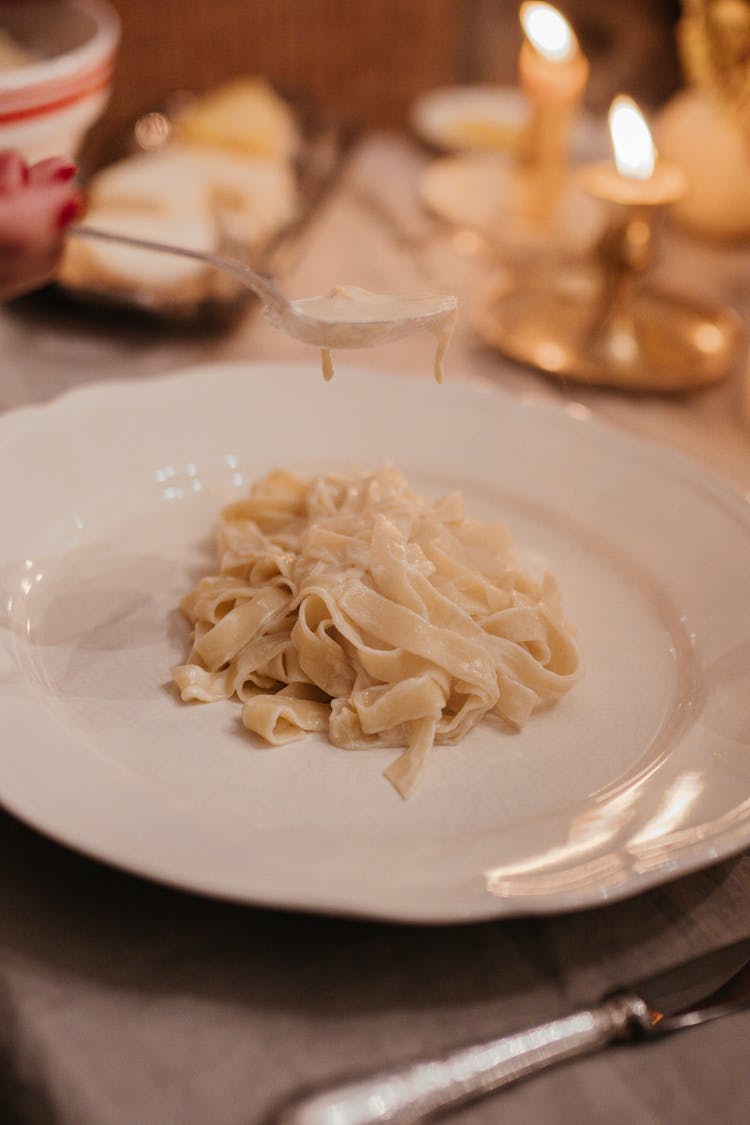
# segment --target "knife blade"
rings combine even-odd
[[[695,1025],[706,1020],[750,1008],[750,994],[730,1004],[711,1004],[711,997],[750,962],[750,938],[702,954],[677,966],[612,991],[597,1004],[524,1030],[456,1049],[440,1057],[422,1059],[368,1076],[345,1080],[322,1090],[299,1094],[277,1112],[274,1125],[372,1125],[389,1122],[416,1125],[447,1109],[498,1090],[555,1065],[597,1051],[613,1043],[643,1040]]]

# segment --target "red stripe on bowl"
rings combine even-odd
[[[12,110],[6,112],[0,111],[0,125],[14,123],[41,116],[54,111],[66,108],[83,99],[106,88],[111,83],[112,75],[112,66],[93,74],[85,84],[77,86],[75,90],[42,103]]]
[[[65,98],[77,96],[98,86],[102,81],[111,79],[114,67],[114,53],[82,73],[63,79],[52,80],[17,90],[0,91],[0,121],[12,119],[12,115],[19,113],[24,114],[39,107],[44,108]]]

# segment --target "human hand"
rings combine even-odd
[[[76,165],[64,158],[53,158],[28,166],[19,153],[13,150],[0,151],[0,300],[8,299],[41,286],[54,276],[63,250],[65,228],[83,212],[83,197],[75,183]]]

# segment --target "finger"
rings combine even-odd
[[[83,213],[83,195],[68,185],[53,183],[42,187],[30,188],[11,197],[0,195],[0,253],[33,252],[60,241],[66,228]]]
[[[13,193],[29,182],[29,172],[27,164],[19,152],[15,150],[0,151],[0,193]]]
[[[42,253],[29,255],[16,255],[0,258],[0,300],[11,299],[36,289],[52,280],[57,271],[61,255],[61,247],[46,248]]]
[[[77,171],[76,165],[66,157],[52,157],[32,165],[29,170],[29,181],[33,186],[54,183],[68,183],[75,178]]]

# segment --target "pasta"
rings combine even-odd
[[[580,674],[576,639],[563,618],[558,583],[549,574],[537,583],[519,568],[508,531],[499,523],[485,524],[465,516],[459,491],[433,502],[415,495],[400,472],[389,465],[371,474],[326,474],[306,481],[279,469],[253,485],[248,495],[223,509],[218,537],[220,574],[203,578],[181,603],[193,629],[193,647],[186,663],[175,670],[174,679],[183,700],[209,702],[238,697],[245,727],[276,746],[313,731],[325,732],[334,746],[354,750],[380,746],[404,748],[384,774],[404,798],[413,794],[434,743],[454,743],[489,712],[520,728],[538,705],[566,693]]]

